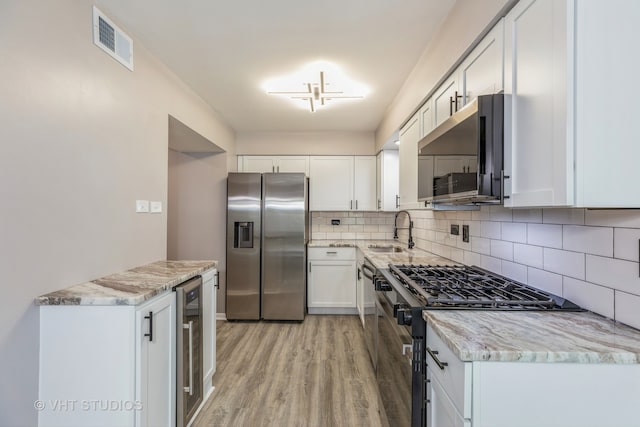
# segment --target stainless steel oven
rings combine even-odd
[[[177,300],[177,326],[176,341],[177,346],[176,411],[176,427],[182,427],[187,426],[193,418],[203,399],[203,362],[202,307],[202,277],[196,277],[180,285],[175,288]]]

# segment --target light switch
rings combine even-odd
[[[160,201],[151,201],[150,204],[150,209],[151,213],[161,213],[162,211],[162,202]]]
[[[139,213],[148,213],[150,208],[149,207],[149,201],[147,200],[136,200],[136,212]]]

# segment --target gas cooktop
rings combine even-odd
[[[565,299],[474,266],[450,265],[441,266],[423,265],[395,265],[389,264],[390,271],[393,276],[402,286],[408,290],[425,306],[431,309],[447,309],[510,310],[582,310],[579,306]]]

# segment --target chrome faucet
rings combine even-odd
[[[400,210],[395,214],[394,225],[394,239],[397,240],[398,238],[398,230],[401,229],[408,229],[409,233],[408,244],[408,248],[411,249],[416,245],[413,241],[412,234],[413,222],[411,219],[410,213],[408,211],[404,210]],[[397,220],[398,216],[401,213],[405,213],[407,216],[409,220],[409,227],[405,228],[398,228],[397,224]]]

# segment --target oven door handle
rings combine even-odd
[[[438,352],[439,351],[431,350],[427,345],[426,349],[428,353],[434,361],[438,367],[442,370],[444,370],[447,365],[448,367],[448,363],[440,361],[437,356]]]
[[[375,271],[369,264],[365,263],[362,266],[363,275],[364,275],[366,279],[373,280],[373,276],[375,273]],[[370,271],[370,275],[366,273]]]

